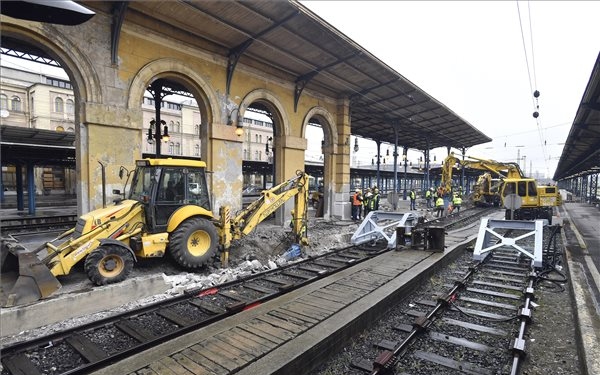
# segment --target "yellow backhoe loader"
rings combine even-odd
[[[302,245],[307,243],[306,235],[308,196],[308,175],[300,171],[292,178],[277,186],[262,192],[260,198],[234,216],[228,206],[220,207],[218,218],[213,215],[205,178],[206,166],[205,162],[177,159],[146,159],[137,161],[127,198],[116,200],[114,205],[84,214],[78,220],[75,227],[32,252],[14,251],[2,247],[2,272],[14,271],[6,268],[18,266],[18,277],[12,282],[2,282],[1,305],[5,307],[24,304],[48,297],[62,286],[56,277],[69,274],[75,265],[81,262],[88,277],[96,286],[119,282],[126,279],[135,262],[142,258],[164,257],[167,252],[178,264],[187,269],[194,270],[202,267],[220,256],[222,266],[227,267],[229,250],[232,241],[250,233],[255,227],[291,198],[295,198],[292,221],[292,229],[296,242]],[[120,191],[113,192],[124,197]]]

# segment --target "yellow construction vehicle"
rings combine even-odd
[[[485,171],[478,178],[473,187],[473,191],[472,200],[475,205],[487,205],[500,206],[501,202],[501,196],[500,192],[503,181],[507,178],[524,178],[523,174],[518,164],[513,162],[500,162],[493,160],[488,160],[469,156],[465,160],[458,160],[452,152],[444,161],[444,166],[442,170],[442,180],[447,189],[451,189],[453,167],[457,164],[463,168]]]
[[[19,273],[13,286],[3,280],[1,302],[4,307],[32,302],[47,297],[62,286],[56,277],[69,274],[74,266],[81,262],[90,280],[98,286],[125,280],[137,259],[161,257],[168,253],[181,267],[192,270],[202,267],[220,256],[223,267],[227,267],[229,250],[232,241],[249,233],[261,222],[291,198],[295,198],[292,229],[297,243],[306,244],[307,207],[308,195],[308,175],[300,171],[292,178],[277,186],[262,192],[260,198],[232,218],[229,206],[220,207],[220,218],[213,215],[206,182],[206,164],[201,161],[174,159],[146,159],[137,161],[127,198],[119,199],[111,206],[95,210],[80,217],[75,227],[32,252],[10,252],[6,249],[2,249],[3,266],[18,264]],[[119,191],[113,192],[124,197]]]
[[[559,206],[562,202],[558,191],[556,187],[538,186],[536,180],[532,178],[508,178],[503,181],[501,193],[504,202],[508,196],[515,195],[520,198],[520,207],[513,210],[507,208],[505,214],[505,219],[524,220],[547,219],[549,224],[552,224],[553,207]]]
[[[478,179],[474,187],[473,200],[475,204],[492,204],[498,206],[504,203],[504,198],[514,193],[520,197],[521,206],[513,211],[506,209],[506,219],[512,218],[519,220],[547,219],[551,224],[553,207],[561,204],[559,191],[554,187],[538,186],[535,179],[526,177],[516,162],[501,162],[472,157],[470,156],[463,160],[459,160],[451,153],[444,161],[442,172],[442,182],[447,189],[451,189],[453,167],[458,164],[461,168],[468,168],[486,171]]]

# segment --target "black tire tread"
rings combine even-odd
[[[218,237],[215,226],[209,221],[203,218],[196,217],[185,220],[172,234],[169,241],[169,251],[171,256],[177,264],[188,269],[197,269],[205,265],[212,260],[217,251]],[[202,256],[196,257],[188,252],[187,243],[188,237],[192,231],[203,230],[210,236],[211,240],[210,249]]]
[[[103,245],[105,246],[100,246],[91,252],[86,258],[84,264],[84,269],[90,280],[96,285],[103,285],[120,282],[126,279],[133,267],[134,260],[132,255],[127,249],[114,245]],[[109,254],[115,254],[123,258],[125,266],[124,271],[115,277],[107,278],[101,275],[98,269],[98,265],[103,258]]]

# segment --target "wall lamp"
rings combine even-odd
[[[358,139],[356,138],[355,137],[354,151],[357,152],[359,151]]]
[[[270,142],[271,144],[273,139],[270,135],[267,139],[267,141],[265,147],[265,152],[268,157],[270,153],[272,151],[272,147],[270,147]]]
[[[168,126],[167,126],[165,121],[163,120],[160,121],[160,124],[164,126],[162,135],[160,132],[160,126],[157,127],[154,135],[153,132],[152,128],[156,126],[156,122],[155,120],[151,120],[149,130],[148,128],[147,140],[149,144],[153,144],[154,140],[154,139],[159,140],[161,140],[165,142],[168,142],[170,138],[168,131]]]
[[[233,119],[232,119],[234,112],[238,111],[238,115],[236,119],[236,128],[235,132],[238,137],[243,135],[243,123],[240,121],[239,116],[239,108],[236,107],[228,114],[227,125],[231,126],[232,124],[233,126]]]

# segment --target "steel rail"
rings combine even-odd
[[[308,259],[280,268],[222,284],[216,287],[190,290],[183,295],[161,301],[110,317],[34,339],[8,346],[0,350],[0,357],[5,369],[11,374],[42,374],[25,354],[37,351],[41,348],[68,343],[86,362],[64,372],[52,372],[56,374],[84,374],[157,345],[168,341],[185,333],[193,331],[239,312],[256,306],[269,300],[357,264],[389,250],[357,247],[352,246],[333,250],[332,252]],[[131,347],[113,354],[107,353],[89,340],[85,338],[87,333],[115,327],[136,339],[139,343]],[[218,295],[227,299],[227,290],[244,286],[256,281],[281,282],[271,290],[264,288],[259,297],[245,299],[243,295],[238,294],[240,301],[232,300],[224,306],[211,305],[206,297]],[[147,333],[136,334],[129,320],[134,317],[138,319],[142,316],[158,316],[174,325],[173,329],[163,334],[154,335]],[[207,318],[203,320],[192,322],[177,314],[172,307],[190,304],[197,306]],[[299,276],[295,282],[283,283],[292,278],[293,271],[312,272],[313,276]],[[261,287],[248,288],[255,296]],[[330,264],[329,268],[323,264]]]

